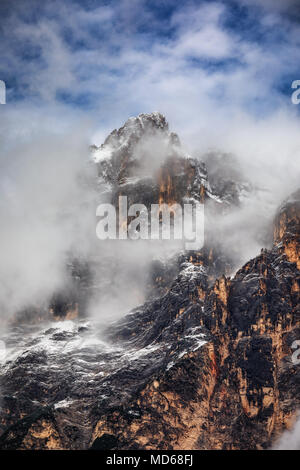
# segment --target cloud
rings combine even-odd
[[[4,112],[1,107],[1,192],[10,214],[6,217],[3,246],[7,248],[2,276],[6,284],[13,290],[17,259],[23,259],[21,280],[23,303],[34,296],[34,288],[45,294],[44,288],[50,291],[61,278],[61,253],[67,249],[65,231],[70,228],[44,220],[46,214],[81,198],[81,190],[73,184],[82,169],[83,148],[88,140],[99,145],[113,128],[121,126],[131,115],[158,110],[165,114],[172,130],[176,131],[189,151],[200,156],[212,148],[235,153],[248,178],[269,190],[271,202],[267,207],[270,213],[282,197],[293,190],[299,180],[299,110],[290,101],[292,80],[299,79],[297,59],[300,47],[299,25],[291,15],[295,8],[293,2],[266,3],[263,9],[255,1],[231,2],[120,1],[104,3],[64,1],[41,2],[29,0],[22,2],[6,2],[1,5],[3,15],[0,76],[7,83],[7,104]],[[38,285],[37,279],[41,272],[49,272],[53,283]],[[18,215],[18,206],[25,212],[33,209],[28,218]],[[37,253],[30,271],[30,255],[35,247]],[[260,205],[252,204],[253,221]],[[8,254],[13,246],[16,254],[10,261]],[[259,246],[255,245],[247,255],[254,255]],[[52,185],[59,187],[56,192],[51,191]],[[10,298],[7,288],[3,296]],[[9,226],[14,235],[10,238]]]
[[[285,431],[274,447],[274,450],[299,450],[300,448],[300,422],[299,417],[296,423],[293,428],[293,429]]]
[[[222,16],[225,12],[225,7],[219,3],[213,3],[207,4],[205,3],[197,8],[192,7],[178,11],[172,16],[172,23],[177,29],[177,37],[175,41],[170,44],[169,54],[184,59],[191,57],[198,58],[222,59],[234,56],[234,41],[231,36],[221,27],[222,21]]]
[[[12,110],[5,108],[6,128],[1,131],[0,138],[2,142],[0,157],[1,170],[0,189],[1,198],[0,205],[1,228],[0,241],[0,294],[1,318],[10,317],[20,309],[32,305],[45,306],[55,290],[66,284],[66,261],[68,251],[75,249],[75,253],[87,254],[89,249],[86,235],[92,233],[89,223],[95,213],[88,214],[85,205],[89,199],[91,191],[84,188],[80,181],[85,174],[88,179],[88,170],[86,166],[88,141],[85,121],[69,118],[67,123],[60,119],[61,126],[57,129],[57,110],[53,116],[48,108],[43,118],[33,110],[25,109]]]
[[[101,114],[102,119],[108,121],[110,116],[119,116],[121,120],[149,106],[148,99],[150,95],[155,109],[161,103],[172,100],[179,103],[175,111],[180,112],[180,96],[189,100],[190,93],[195,104],[190,110],[194,116],[197,106],[209,100],[214,105],[214,94],[221,105],[231,103],[236,107],[246,107],[247,101],[262,100],[270,106],[281,97],[281,93],[274,93],[273,87],[281,86],[287,72],[293,75],[297,69],[295,58],[299,50],[298,27],[280,16],[277,9],[273,10],[272,25],[269,12],[259,16],[249,4],[248,23],[223,2],[186,2],[176,8],[168,19],[160,15],[145,2],[114,2],[92,9],[66,1],[47,3],[34,20],[25,22],[19,10],[12,10],[3,28],[2,54],[8,64],[4,73],[12,80],[8,80],[12,98],[19,92],[25,100],[66,101],[75,107],[81,105]],[[276,22],[276,34],[271,30]],[[236,26],[239,22],[243,23],[241,29]],[[26,2],[28,10],[31,2]]]

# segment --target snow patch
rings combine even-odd
[[[65,408],[69,406],[73,403],[74,403],[74,400],[69,399],[65,399],[63,400],[62,400],[58,402],[54,405],[54,409]]]

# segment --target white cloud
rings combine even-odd
[[[183,9],[178,13],[175,14],[172,21],[178,32],[177,40],[170,44],[169,53],[184,58],[186,57],[220,59],[230,57],[234,52],[234,41],[231,36],[222,29],[221,24],[222,15],[224,14],[225,8],[222,4],[214,3],[201,5],[197,8],[191,8]]]
[[[236,153],[249,177],[270,189],[275,204],[299,183],[299,117],[296,107],[278,91],[287,72],[296,74],[300,44],[298,25],[280,16],[278,8],[266,10],[258,16],[249,36],[239,28],[229,29],[224,22],[231,14],[226,3],[210,2],[200,5],[184,4],[167,20],[157,18],[144,2],[122,2],[113,8],[109,6],[88,10],[67,2],[48,2],[45,8],[45,14],[34,23],[25,22],[17,9],[5,23],[1,52],[10,75],[16,74],[25,99],[12,107],[14,96],[8,89],[6,110],[12,109],[11,113],[2,114],[1,187],[10,204],[15,200],[15,207],[28,205],[33,194],[33,207],[40,214],[40,205],[54,209],[68,200],[66,190],[78,195],[70,181],[81,167],[76,164],[69,175],[67,170],[72,153],[78,164],[79,154],[73,142],[81,146],[93,132],[96,143],[100,144],[112,128],[121,126],[128,117],[137,113],[158,110],[164,113],[169,121],[171,129],[177,131],[188,149],[199,154],[212,147]],[[35,225],[34,232],[39,240],[35,243],[25,223],[24,265],[23,278],[30,280],[27,255],[35,245],[40,253],[46,252],[48,230],[44,231],[43,224]],[[53,236],[57,239],[47,257],[38,256],[31,272],[49,271],[48,260],[60,260],[59,254],[66,248],[60,227],[55,226]],[[57,106],[57,93],[63,89],[71,95],[90,94],[93,100],[91,109],[86,111],[75,105]],[[13,160],[14,139],[17,165],[23,172],[6,176],[8,157]],[[43,172],[49,167],[47,173],[60,189],[56,195],[51,194],[51,185]],[[90,131],[76,123],[83,115],[90,116]],[[40,48],[40,56],[34,60],[29,59],[34,47]],[[41,178],[35,180],[33,162],[37,162]],[[64,162],[62,170],[56,174],[61,158]],[[38,285],[34,274],[31,287]],[[165,29],[165,35],[158,35],[156,31]],[[9,235],[3,246],[9,247]],[[51,275],[51,279],[60,279],[59,275]],[[43,149],[38,157],[37,146]],[[262,33],[260,42],[254,39]],[[41,200],[36,196],[40,188]],[[53,272],[59,272],[58,264]],[[63,186],[64,178],[69,184]],[[71,122],[73,131],[68,128]],[[11,267],[15,266],[13,257]]]

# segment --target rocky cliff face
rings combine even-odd
[[[205,341],[200,348],[187,349],[180,355],[181,361],[172,350],[173,360],[142,388],[134,399],[134,403],[141,411],[141,416],[128,426],[122,448],[132,445],[145,448],[202,449],[268,449],[285,428],[292,425],[299,403],[298,388],[300,373],[298,366],[293,364],[291,344],[299,337],[299,271],[297,267],[300,252],[298,247],[291,253],[290,246],[297,246],[299,238],[299,192],[282,207],[275,223],[275,244],[271,251],[265,250],[256,258],[248,263],[230,280],[223,276],[208,289],[204,270],[191,265],[183,269],[181,276],[188,272],[188,292],[184,292],[185,303],[181,298],[182,290],[178,294],[178,287],[185,285],[180,275],[169,292],[167,302],[169,315],[157,313],[145,336],[150,342],[160,340],[174,329],[181,338],[193,337],[193,331],[201,332]],[[97,446],[106,433],[124,440],[124,432],[119,427],[121,417],[117,411],[112,421],[110,414],[104,416],[96,426]],[[123,324],[121,330],[126,326],[126,334],[137,336],[132,324],[140,331],[141,327],[134,316]],[[172,299],[175,293],[179,295],[173,303]]]
[[[280,208],[274,219],[274,246],[248,262],[231,278],[226,274],[230,269],[230,259],[209,239],[201,251],[181,253],[165,264],[156,262],[152,265],[148,301],[104,330],[95,321],[82,318],[65,320],[43,325],[20,323],[8,330],[5,339],[8,350],[6,362],[1,365],[1,424],[0,449],[78,449],[85,448],[110,449],[268,449],[286,428],[293,425],[299,405],[300,368],[292,360],[292,343],[300,338],[299,296],[300,288],[300,192],[291,196]],[[238,187],[229,184],[217,195],[217,173],[212,185],[203,164],[192,159],[182,151],[177,137],[169,132],[166,121],[158,113],[131,119],[123,128],[112,133],[100,149],[94,149],[94,158],[99,166],[99,185],[113,201],[120,192],[127,194],[134,203],[143,186],[149,190],[149,202],[171,202],[190,197],[212,201],[216,211],[227,211],[230,204],[239,204]],[[166,142],[166,158],[150,169],[141,161],[143,153],[135,152],[139,144],[147,156],[148,139],[153,145],[153,134]],[[71,293],[68,304],[56,299],[55,316],[64,319],[73,306]],[[89,275],[78,276],[86,290]],[[62,305],[63,314],[59,316],[57,305]]]

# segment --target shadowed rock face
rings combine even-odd
[[[300,229],[299,191],[283,204],[276,215],[274,226],[274,245],[244,265],[231,280],[224,275],[230,262],[214,247],[208,244],[199,252],[189,252],[173,258],[168,265],[154,265],[149,295],[150,300],[104,330],[102,325],[83,318],[72,319],[44,324],[17,323],[6,333],[7,357],[0,370],[1,381],[0,448],[5,449],[217,449],[268,449],[288,426],[293,424],[299,404],[300,368],[292,362],[292,343],[300,337],[299,297],[300,287],[299,257]],[[109,150],[117,160],[124,151],[119,149],[120,137],[130,147],[132,140],[140,138],[140,125],[155,127],[167,132],[166,123],[159,115],[141,115],[143,123],[132,120],[127,127],[113,133],[102,147],[106,159]],[[73,308],[72,290],[67,304],[57,299],[55,316],[68,317],[68,305]],[[84,289],[88,289],[89,281],[88,271],[79,278]],[[111,194],[117,194],[123,183],[114,183]],[[205,197],[209,197],[210,185],[205,183]],[[176,187],[173,171],[170,186]],[[172,135],[172,145],[178,145],[178,140]],[[57,315],[58,302],[64,314]],[[186,163],[183,156],[177,156],[181,164]],[[157,181],[152,177],[150,187]]]
[[[162,370],[138,395],[134,402],[143,407],[145,414],[126,428],[126,438],[122,448],[132,445],[145,448],[242,449],[269,448],[284,428],[292,423],[299,404],[299,391],[300,370],[291,360],[292,351],[291,344],[299,335],[299,287],[300,279],[297,265],[299,250],[293,254],[295,261],[290,263],[287,254],[283,253],[281,245],[275,244],[271,251],[266,251],[243,267],[231,281],[223,277],[208,289],[205,277],[196,277],[195,284],[196,290],[187,294],[188,306],[175,303],[169,298],[168,303],[176,319],[172,321],[174,329],[177,322],[182,326],[191,317],[205,334],[206,343],[199,350],[186,352],[181,361],[177,361],[167,370]],[[101,440],[102,431],[124,439],[124,431],[119,426],[120,419],[116,413],[114,422],[107,414],[98,422],[94,436]],[[281,224],[283,238],[290,243],[298,241],[300,225],[295,226],[295,211],[288,207],[294,217],[285,216],[285,227]],[[151,340],[159,335],[163,338],[165,329],[162,323],[168,319],[167,314],[162,317],[158,314],[145,335]],[[138,314],[120,326],[136,338],[143,337]],[[179,277],[170,292],[183,282]]]
[[[0,439],[1,448],[99,448],[220,449],[243,449],[268,448],[288,425],[292,423],[299,405],[300,368],[291,362],[292,342],[300,336],[299,299],[300,274],[297,265],[299,250],[293,253],[293,260],[289,261],[290,251],[285,252],[285,244],[298,243],[300,225],[295,225],[295,206],[287,205],[288,214],[283,207],[275,224],[276,243],[273,248],[250,261],[230,280],[223,276],[209,288],[207,268],[202,258],[197,265],[195,253],[179,259],[179,275],[165,295],[138,308],[108,329],[104,335],[98,334],[96,325],[86,322],[62,322],[44,330],[37,327],[16,327],[8,335],[7,344],[12,346],[15,356],[2,369],[2,435]],[[282,235],[277,235],[279,225]]]

